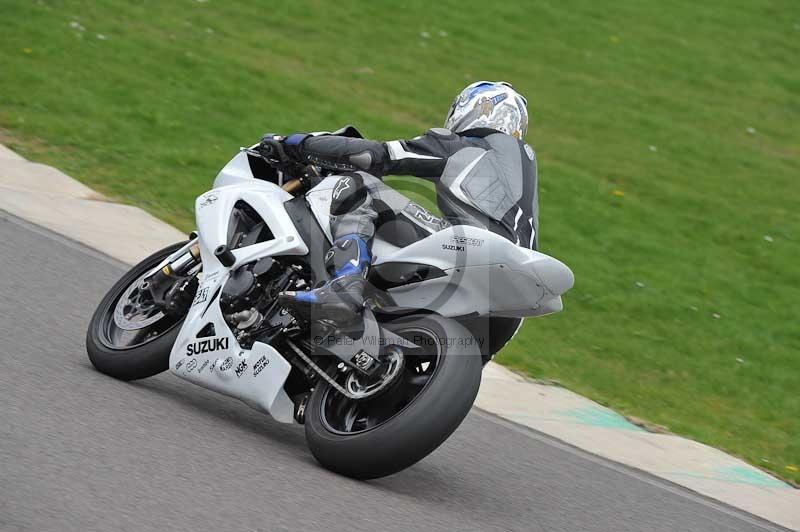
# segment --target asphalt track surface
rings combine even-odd
[[[237,401],[206,390],[167,374],[134,383],[119,382],[93,370],[84,351],[85,327],[98,301],[123,271],[123,265],[78,244],[0,212],[0,531],[281,531],[489,531],[751,531],[783,529],[659,479],[580,451],[549,437],[474,410],[449,441],[422,462],[392,477],[364,483],[341,477],[319,467],[305,445],[302,427],[283,425]]]

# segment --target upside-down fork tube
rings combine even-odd
[[[202,260],[201,258],[199,244],[195,243],[190,247],[188,251],[179,256],[152,274],[141,287],[149,291],[154,302],[158,305],[166,305],[165,297],[170,288],[179,280],[188,277],[192,274],[192,270],[201,264]]]
[[[282,189],[290,193],[294,193],[302,187],[302,181],[299,179],[292,179],[281,186]]]
[[[199,244],[197,242],[189,248],[188,252],[178,257],[163,267],[162,271],[166,276],[184,275],[196,265],[202,263]]]

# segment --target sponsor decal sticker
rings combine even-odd
[[[342,193],[346,190],[350,188],[350,177],[345,177],[339,181],[333,193],[333,198],[337,200],[339,199]]]
[[[217,195],[213,193],[209,193],[202,197],[202,201],[200,203],[200,207],[205,207],[213,204],[218,200],[218,196]]]
[[[183,366],[184,362],[185,359],[182,359],[176,363],[175,369],[176,371],[180,369]]]
[[[438,218],[433,215],[422,208],[418,206],[414,205],[417,210],[414,213],[414,217],[426,223],[430,224],[438,222]]]
[[[207,283],[216,279],[220,276],[221,270],[216,270],[216,271],[208,273],[204,273],[203,278],[203,283]]]
[[[443,250],[451,250],[459,252],[461,251],[465,251],[465,246],[461,245],[446,244],[442,244],[441,246]]]
[[[226,371],[232,367],[233,363],[233,358],[231,357],[227,357],[224,361],[219,367],[220,371]]]
[[[187,372],[191,372],[192,371],[196,368],[197,364],[197,360],[196,359],[192,359],[186,364],[186,368]]]
[[[255,377],[269,364],[269,360],[265,357],[267,356],[262,356],[253,366],[253,376]]]
[[[191,356],[197,354],[212,352],[228,348],[229,344],[229,340],[226,336],[225,338],[213,338],[201,340],[192,343],[187,346],[187,356]]]
[[[237,378],[241,376],[247,368],[247,366],[246,361],[242,360],[237,366],[235,370],[235,375],[236,373]]]
[[[418,204],[411,202],[405,207],[403,212],[406,213],[421,224],[433,231],[438,231],[450,225],[449,222],[437,217]]]
[[[528,157],[531,161],[534,160],[535,156],[533,149],[528,144],[524,144],[524,149]]]
[[[466,237],[462,236],[452,236],[452,242],[457,245],[464,245],[476,247],[481,247],[485,241],[483,239]]]
[[[193,301],[192,306],[194,306],[204,302],[208,299],[209,287],[205,287],[198,290],[198,291]]]
[[[205,360],[198,370],[198,373],[202,373],[202,372],[209,364],[209,359]]]

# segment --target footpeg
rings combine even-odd
[[[304,424],[306,408],[310,397],[310,393],[308,393],[303,395],[301,399],[295,403],[294,413],[294,417],[295,421],[299,424]]]

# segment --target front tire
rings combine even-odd
[[[176,340],[183,319],[163,315],[159,318],[156,312],[139,323],[147,323],[146,327],[130,330],[122,329],[115,324],[115,315],[122,297],[128,297],[132,292],[133,286],[167,257],[185,245],[185,241],[171,245],[151,255],[129,270],[108,292],[97,308],[89,324],[86,340],[86,346],[89,359],[97,370],[112,377],[126,381],[150,377],[168,369],[170,352]],[[135,323],[126,327],[135,327]]]
[[[379,478],[401,471],[427,456],[447,439],[461,423],[471,408],[479,389],[482,366],[481,354],[468,330],[453,320],[434,315],[401,317],[383,326],[413,342],[428,335],[434,342],[423,341],[422,349],[405,350],[407,380],[420,386],[408,404],[401,405],[396,413],[385,411],[406,392],[397,389],[404,381],[400,381],[393,390],[368,401],[352,402],[337,392],[326,381],[320,381],[312,394],[306,409],[305,430],[310,451],[324,467],[346,476],[359,479]],[[432,373],[424,379],[428,370]]]

